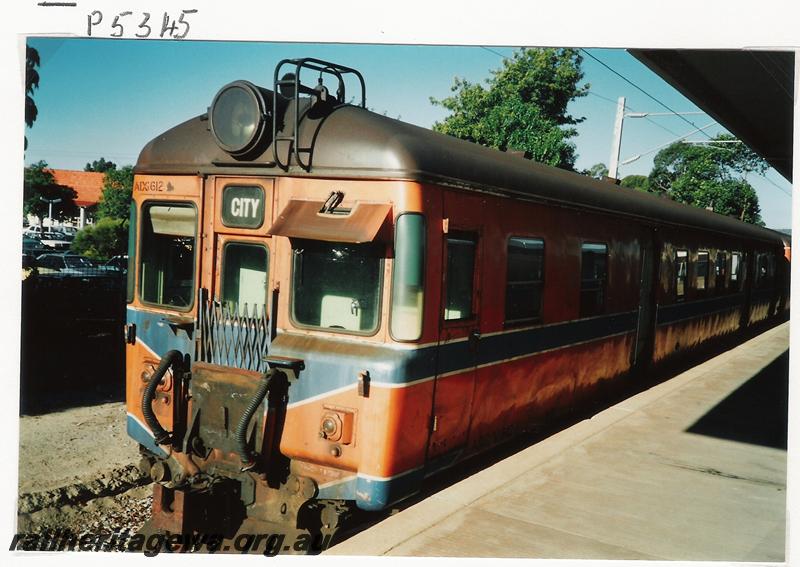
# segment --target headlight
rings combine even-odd
[[[268,97],[271,93],[247,81],[235,81],[223,87],[216,95],[209,109],[210,129],[218,145],[228,153],[234,156],[241,156],[248,153],[258,146],[264,137],[265,131],[270,123],[271,101]]]

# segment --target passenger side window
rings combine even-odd
[[[268,253],[266,248],[260,245],[241,243],[229,243],[224,246],[222,265],[223,269],[222,279],[221,300],[228,308],[232,314],[249,317],[262,317],[266,309],[268,262]]]
[[[759,288],[767,288],[771,286],[774,275],[774,255],[767,253],[762,253],[757,255],[757,262],[756,285]]]
[[[544,257],[544,241],[540,239],[513,237],[509,239],[507,254],[507,275],[505,309],[505,323],[514,323],[537,320],[541,319],[542,294],[544,273],[543,269]]]
[[[715,288],[718,293],[722,292],[728,287],[727,276],[727,254],[724,252],[717,252],[715,263]]]
[[[709,253],[706,251],[699,251],[695,268],[695,287],[699,290],[704,290],[707,288],[707,284],[709,267]]]
[[[733,252],[731,258],[731,267],[730,276],[731,288],[735,291],[739,291],[741,278],[740,279],[741,269],[741,254],[738,252]]]
[[[686,250],[676,250],[675,268],[676,280],[675,284],[676,296],[677,300],[681,300],[685,297],[688,267],[688,254]]]
[[[451,233],[446,240],[447,255],[446,280],[446,291],[444,320],[458,320],[471,318],[473,313],[474,271],[475,267],[477,236],[473,233]]]
[[[605,292],[607,276],[607,245],[603,243],[583,243],[581,258],[581,284],[580,307],[580,317],[588,317],[601,314],[605,311]]]

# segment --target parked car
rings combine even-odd
[[[78,228],[70,226],[59,226],[57,231],[71,238],[73,238],[79,232]]]
[[[128,255],[117,255],[108,260],[106,263],[101,266],[101,268],[109,271],[118,272],[126,272],[128,265]]]
[[[34,257],[46,252],[47,247],[42,244],[40,239],[33,236],[23,235],[22,242],[22,250],[24,254],[34,255]]]
[[[60,232],[49,231],[41,233],[41,243],[47,247],[58,249],[67,249],[71,246],[72,238]]]
[[[39,274],[44,275],[50,274],[86,276],[93,275],[99,275],[100,271],[93,261],[80,255],[72,254],[64,254],[48,253],[40,255],[36,258]]]

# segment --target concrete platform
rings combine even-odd
[[[746,343],[554,435],[443,490],[329,549],[326,553],[340,555],[707,560],[782,562],[785,555],[786,501],[786,438],[789,326],[787,322],[760,335]]]

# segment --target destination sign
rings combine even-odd
[[[258,228],[262,226],[264,220],[265,202],[265,193],[263,188],[259,186],[227,186],[223,189],[222,204],[222,221],[225,226],[239,228]]]

